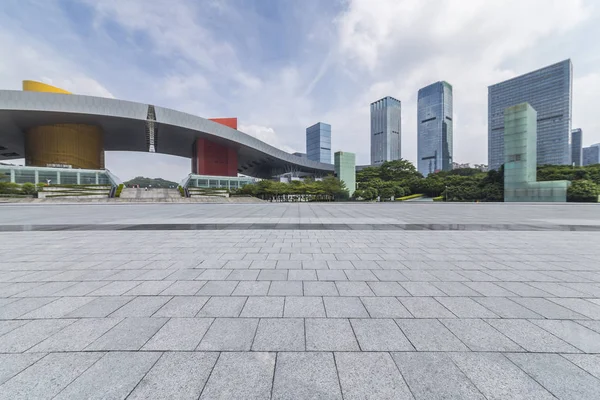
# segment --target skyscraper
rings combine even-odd
[[[504,163],[504,109],[525,102],[529,103],[537,112],[537,165],[550,164],[569,164],[571,158],[569,147],[571,128],[572,92],[572,62],[568,59],[563,61],[509,80],[488,87],[488,163],[490,169],[497,169]]]
[[[583,166],[598,164],[600,164],[600,143],[587,147],[583,148],[582,155]]]
[[[582,129],[578,128],[572,130],[571,135],[571,164],[575,166],[582,166]]]
[[[401,158],[401,102],[394,98],[388,96],[370,104],[371,122],[371,165],[379,165],[386,161],[396,160]]]
[[[353,153],[339,151],[334,154],[334,167],[336,175],[340,181],[343,181],[349,193],[349,197],[353,195],[356,189],[356,175],[355,154]]]
[[[307,128],[306,131],[306,150],[307,158],[310,160],[331,164],[331,125],[320,122]]]
[[[452,86],[444,81],[440,81],[418,90],[418,159],[417,166],[419,172],[426,176],[431,173],[442,170],[446,171],[452,169],[453,151],[453,97]]]

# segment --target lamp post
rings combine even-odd
[[[446,184],[445,189],[445,197],[446,197],[445,201],[447,202],[448,198],[448,187]]]

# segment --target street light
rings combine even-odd
[[[448,187],[446,184],[445,189],[445,200],[447,203],[448,195]]]

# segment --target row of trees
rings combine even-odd
[[[302,181],[293,181],[288,183],[265,180],[260,181],[253,184],[248,184],[237,190],[232,192],[233,195],[251,195],[266,200],[279,202],[298,201],[331,201],[348,199],[349,193],[344,183],[338,179],[332,176],[328,176],[319,181],[309,178]]]
[[[503,201],[504,193],[504,171],[502,166],[499,170],[483,172],[478,169],[466,168],[437,172],[424,178],[416,169],[413,164],[406,160],[398,160],[384,163],[378,167],[368,167],[357,173],[358,190],[356,196],[368,200],[379,197],[384,198],[415,193],[423,194],[430,197],[442,196],[446,201]],[[568,180],[573,182],[568,191],[568,201],[597,201],[600,191],[600,164],[583,167],[579,167],[547,165],[538,167],[537,176],[537,181]]]

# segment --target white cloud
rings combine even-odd
[[[287,152],[292,153],[297,151],[283,143],[281,141],[280,137],[276,133],[274,129],[269,127],[264,126],[252,125],[239,125],[239,130],[264,142],[272,146],[280,149]]]

